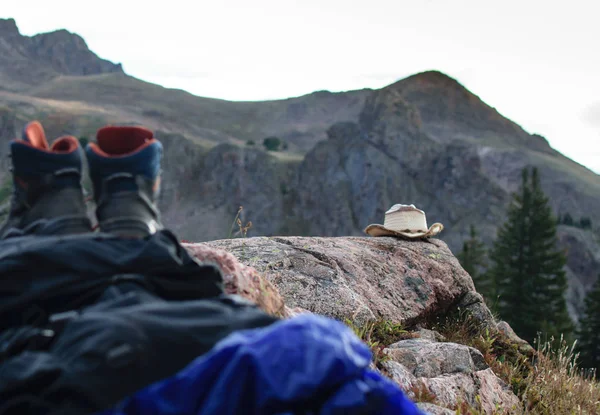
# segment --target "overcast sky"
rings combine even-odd
[[[82,35],[92,50],[103,58],[122,63],[126,72],[144,80],[189,91],[197,95],[235,100],[258,100],[290,97],[321,90],[338,91],[365,88],[379,88],[414,73],[432,69],[440,70],[455,78],[489,104],[530,132],[542,134],[562,153],[600,173],[600,2],[593,0],[548,1],[528,0],[483,1],[479,0],[339,0],[209,0],[129,1],[22,0],[1,2],[0,17],[14,17],[22,33],[28,35],[64,28]]]

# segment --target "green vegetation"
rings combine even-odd
[[[558,223],[560,223],[568,226],[572,226],[574,225],[574,221],[572,217],[569,213],[567,213],[561,218],[559,217]]]
[[[281,182],[280,185],[280,190],[282,195],[286,195],[289,194],[290,191],[287,186],[284,182]]]
[[[531,350],[523,350],[519,345],[512,342],[503,334],[498,331],[492,331],[488,328],[483,328],[480,322],[469,313],[457,312],[437,320],[432,325],[432,329],[438,332],[445,337],[446,341],[470,346],[480,351],[489,367],[493,370],[496,375],[506,382],[517,396],[523,393],[525,389],[524,379],[530,374],[532,368],[530,362],[533,355]]]
[[[264,147],[269,151],[279,151],[281,146],[282,146],[282,140],[277,137],[272,136],[264,139],[263,142]]]
[[[583,229],[591,229],[592,227],[592,222],[590,218],[588,217],[583,217],[580,219],[579,226]]]
[[[463,243],[463,247],[461,251],[457,256],[462,266],[471,276],[478,292],[486,298],[490,298],[494,290],[491,279],[483,272],[487,266],[487,251],[485,245],[480,239],[475,227],[471,224],[470,229],[470,237]]]
[[[463,344],[478,349],[483,355],[486,362],[496,375],[507,383],[523,404],[519,412],[509,411],[499,407],[492,413],[497,414],[517,413],[542,415],[583,414],[600,414],[600,385],[597,380],[584,372],[577,364],[577,357],[573,345],[561,338],[546,342],[536,339],[537,349],[526,350],[510,341],[503,333],[483,328],[480,323],[467,313],[457,313],[434,323],[433,328],[445,337],[447,341]],[[485,414],[480,405],[472,406],[462,402],[455,409],[457,414]]]
[[[567,283],[564,267],[566,262],[565,255],[556,248],[556,220],[553,216],[547,198],[542,191],[537,169],[533,168],[531,172],[525,168],[522,173],[522,182],[518,191],[514,195],[508,210],[508,220],[499,230],[490,258],[492,263],[490,274],[493,279],[498,300],[497,309],[501,317],[508,322],[518,335],[531,343],[536,338],[539,330],[549,337],[558,338],[562,335],[570,337],[573,327],[566,307],[565,294]]]
[[[576,221],[568,211],[556,220],[552,216],[547,197],[542,192],[537,169],[523,169],[521,187],[514,195],[509,207],[507,221],[499,230],[497,239],[490,254],[491,267],[486,272],[485,247],[473,227],[458,257],[465,270],[471,274],[477,289],[488,300],[495,299],[492,307],[503,319],[507,321],[519,336],[532,343],[541,335],[546,343],[563,339],[565,345],[571,345],[574,338],[578,339],[577,350],[580,355],[581,367],[594,373],[600,366],[600,279],[585,301],[585,312],[576,334],[566,308],[565,293],[567,285],[564,269],[566,258],[556,247],[556,223],[587,229],[592,228],[591,219],[584,216]]]
[[[580,354],[580,361],[582,367],[590,369],[595,372],[600,370],[600,275],[593,289],[587,295],[585,301],[585,309],[583,317],[580,322],[577,334],[578,340],[578,350]]]
[[[13,185],[12,180],[8,176],[4,181],[0,187],[0,205],[1,205],[8,202],[12,192]]]
[[[562,216],[559,216],[558,220],[558,224],[569,226],[577,227],[583,229],[592,229],[592,223],[591,218],[587,217],[581,217],[578,221],[574,220],[570,213],[567,213]]]
[[[557,414],[600,414],[600,385],[597,380],[584,374],[576,363],[576,356],[573,346],[569,346],[567,342],[561,340],[558,347],[552,342],[540,343],[536,352],[536,358],[533,369],[525,379],[525,389],[523,394],[519,396],[524,404],[524,413],[529,414],[552,415]]]
[[[556,342],[542,342],[537,338],[537,348],[524,348],[508,339],[502,332],[483,327],[480,322],[468,313],[458,311],[432,321],[427,326],[443,335],[446,341],[461,344],[475,348],[481,352],[486,362],[495,374],[507,383],[521,402],[521,408],[504,408],[498,407],[491,413],[495,415],[507,414],[557,415],[570,414],[600,414],[600,385],[596,379],[584,374],[577,364],[577,356],[573,347],[561,338]],[[418,333],[410,331],[399,324],[383,320],[360,325],[347,319],[346,324],[371,348],[375,365],[385,373],[383,363],[389,358],[383,350],[388,346],[398,341],[418,337]],[[415,402],[424,402],[439,404],[436,397],[423,382],[417,382],[409,388]],[[449,409],[454,410],[456,414],[467,414],[472,415],[487,414],[481,404],[481,400],[476,397],[475,406],[459,400],[458,405]]]
[[[252,227],[253,225],[251,221],[247,222],[244,226],[241,219],[241,215],[243,211],[243,206],[240,206],[234,219],[231,225],[229,233],[227,239],[231,239],[236,236],[246,238],[248,232]],[[234,229],[237,225],[238,231],[234,233]]]
[[[370,347],[373,353],[373,361],[380,370],[386,370],[380,365],[388,358],[382,351],[388,346],[401,340],[418,337],[419,336],[404,329],[402,325],[385,320],[372,321],[362,325],[356,323],[350,320],[344,321],[355,333],[358,337]]]

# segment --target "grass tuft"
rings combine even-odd
[[[434,393],[429,390],[429,388],[420,379],[412,384],[408,391],[408,393],[412,398],[415,402],[423,403],[427,403],[438,404],[437,397]]]
[[[235,234],[240,236],[246,239],[248,231],[252,228],[253,225],[251,221],[247,222],[244,226],[240,217],[243,211],[243,206],[240,206],[230,228],[229,234],[227,239],[231,239],[234,235],[234,230],[236,224],[239,229]]]
[[[578,356],[575,352],[575,344],[570,345],[561,338],[558,347],[554,346],[553,338],[551,341],[542,344],[538,342],[535,363],[531,372],[526,381],[525,391],[521,396],[527,414],[551,415],[556,414],[600,414],[600,386],[595,373],[584,373],[577,365]]]
[[[487,365],[492,369],[497,376],[510,386],[515,394],[519,397],[524,391],[525,385],[524,381],[532,370],[530,362],[531,355],[525,355],[519,350],[519,346],[508,339],[501,332],[482,327],[481,323],[468,313],[460,312],[438,320],[434,323],[432,329],[437,331],[445,337],[447,341],[473,347],[481,352]]]
[[[511,342],[500,331],[492,332],[488,329],[483,329],[480,324],[468,314],[459,314],[436,321],[432,328],[444,336],[448,341],[474,347],[482,353],[486,362],[498,377],[507,383],[522,403],[521,414],[550,415],[577,414],[600,414],[600,385],[594,373],[584,373],[577,365],[578,356],[575,352],[575,344],[569,345],[563,338],[558,341],[551,339],[545,342],[537,341],[538,348],[530,354],[523,354],[518,345]],[[462,401],[454,410],[459,414],[484,414],[480,405],[471,406]],[[502,408],[498,408],[493,412],[498,415],[508,413]]]

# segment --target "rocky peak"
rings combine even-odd
[[[448,88],[459,89],[464,90],[464,87],[455,79],[439,71],[435,70],[428,71],[422,72],[411,76],[397,83],[405,82],[409,81],[424,86],[434,86],[444,88]]]
[[[362,112],[359,117],[359,124],[362,131],[364,131],[370,143],[389,156],[395,159],[401,158],[408,154],[420,155],[430,144],[431,140],[425,136],[423,129],[423,121],[418,107],[409,102],[398,89],[391,88],[385,88],[373,93],[366,101]]]
[[[29,39],[26,37],[21,35],[14,19],[0,19],[0,80],[2,84],[7,84],[3,76],[2,76],[6,71],[5,67],[8,65],[20,66],[17,64],[15,65],[16,61],[21,61],[26,53],[25,48],[25,39]],[[0,84],[0,89],[6,86]]]
[[[35,35],[30,39],[29,48],[32,55],[42,60],[51,64],[52,68],[60,74],[71,75],[88,75],[104,73],[123,72],[121,64],[116,64],[100,58],[90,50],[82,37],[66,30],[59,30],[57,31]]]
[[[483,137],[494,137],[501,140],[511,136],[512,144],[520,144],[529,145],[530,137],[521,127],[502,116],[496,109],[491,107],[453,78],[439,71],[429,71],[416,74],[391,85],[386,88],[394,91],[418,110],[425,132],[437,141],[448,141],[461,137],[471,137],[477,140],[483,140]]]
[[[10,18],[8,19],[0,19],[0,38],[10,37],[20,35],[19,29],[18,28],[14,19]]]
[[[48,33],[39,34],[31,37],[21,35],[14,19],[0,19],[0,89],[21,90],[44,82],[61,75],[80,76],[107,73],[123,73],[122,66],[100,58],[89,49],[83,38],[66,30],[60,30]]]
[[[34,35],[31,39],[38,45],[45,45],[62,44],[67,45],[76,49],[88,49],[87,45],[81,36],[70,32],[64,29],[61,29],[56,31]]]
[[[372,94],[366,101],[359,118],[361,126],[365,131],[371,131],[376,130],[383,133],[383,129],[391,129],[390,120],[395,128],[403,131],[409,135],[414,135],[420,130],[422,123],[418,109],[405,99],[401,91],[391,88],[385,88]]]

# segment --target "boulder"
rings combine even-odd
[[[474,348],[454,343],[442,343],[420,338],[404,340],[396,343],[389,346],[389,347],[383,351],[395,361],[401,364],[417,377],[421,377],[432,378],[451,373],[470,373],[489,368],[480,352]]]
[[[446,341],[445,337],[436,331],[423,328],[419,328],[419,329],[415,331],[415,334],[419,337],[417,338],[425,339],[433,341]]]
[[[477,350],[463,345],[452,343],[440,343],[425,339],[411,339],[398,342],[385,349],[384,354],[390,358],[382,363],[387,373],[412,399],[417,398],[414,391],[419,389],[427,391],[435,400],[436,404],[449,408],[456,408],[462,403],[475,407],[481,407],[484,413],[492,413],[496,407],[512,410],[517,410],[520,406],[518,398],[502,380],[495,375],[485,362],[482,354]]]
[[[417,406],[424,412],[429,415],[454,415],[455,411],[430,403],[418,403]]]
[[[403,391],[410,393],[411,388],[416,384],[417,379],[412,372],[403,365],[393,360],[387,360],[382,363],[382,365],[388,376],[394,380],[400,387]],[[414,394],[410,397],[414,399]]]
[[[503,334],[509,342],[514,344],[518,347],[519,351],[523,354],[528,355],[532,354],[534,351],[533,347],[526,341],[519,337],[508,323],[504,321],[499,321],[496,326],[499,332]]]
[[[299,308],[342,320],[350,319],[358,324],[380,319],[410,325],[426,321],[433,316],[459,306],[464,310],[474,310],[481,324],[494,325],[492,315],[476,292],[471,278],[462,268],[445,243],[438,239],[420,240],[406,240],[389,237],[374,238],[366,237],[342,237],[332,238],[310,237],[257,237],[244,239],[233,239],[186,245],[191,251],[209,248],[223,249],[231,253],[243,264],[254,268],[277,288],[289,308]]]
[[[268,313],[279,316],[284,317],[301,312],[298,310],[290,310],[285,307],[283,300],[276,288],[267,280],[258,274],[256,270],[241,263],[231,254],[221,249],[212,248],[202,244],[190,244],[184,243],[183,245],[193,257],[203,262],[213,263],[217,265],[221,268],[223,274],[225,286],[225,291],[229,294],[237,294],[255,303],[262,309]]]

